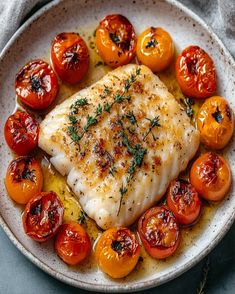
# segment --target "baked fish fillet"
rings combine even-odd
[[[189,161],[197,151],[199,144],[199,133],[191,124],[185,112],[157,76],[152,73],[147,67],[130,64],[118,68],[104,76],[101,80],[89,87],[80,91],[53,109],[42,122],[40,127],[39,146],[51,156],[51,162],[62,175],[67,175],[67,182],[77,196],[84,211],[103,229],[121,225],[124,226],[132,224],[144,211],[155,204],[165,192],[171,180],[176,178],[186,167]]]

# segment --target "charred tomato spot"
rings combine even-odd
[[[120,255],[122,256],[126,255],[130,256],[134,255],[138,246],[139,245],[135,242],[133,242],[133,237],[124,229],[119,229],[116,233],[115,232],[114,239],[111,244],[111,248]]]
[[[208,158],[208,159],[203,165],[199,166],[199,173],[203,180],[205,184],[210,184],[216,182],[218,175],[217,177],[217,172],[220,167],[221,167],[222,163],[218,155],[212,152],[210,152]]]
[[[175,219],[171,212],[165,209],[163,209],[155,215],[150,217],[148,220],[146,227],[145,237],[146,239],[149,243],[151,247],[161,246],[166,247],[171,247],[175,245],[178,239],[179,234],[177,229],[176,231],[175,229],[177,226]]]
[[[176,181],[174,186],[172,190],[172,197],[176,202],[180,200],[178,199],[183,199],[183,202],[188,205],[189,205],[192,203],[193,199],[191,184],[188,183],[188,182],[181,179],[177,181]]]
[[[36,93],[37,93],[43,89],[41,82],[41,80],[38,76],[34,75],[32,75],[30,76],[30,80],[31,90]]]

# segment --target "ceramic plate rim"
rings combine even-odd
[[[131,286],[119,285],[114,286],[100,285],[79,281],[56,271],[52,268],[40,260],[33,254],[26,249],[13,233],[1,215],[0,216],[0,225],[14,245],[32,262],[38,267],[53,277],[67,284],[87,290],[91,291],[112,292],[130,292],[144,290],[167,282],[179,276],[194,266],[208,254],[219,242],[227,232],[233,223],[235,218],[235,209],[226,223],[223,230],[221,230],[214,240],[210,244],[207,248],[191,261],[189,261],[180,268],[176,270],[171,271],[161,279],[157,278],[152,279],[146,282],[133,283]],[[161,0],[179,9],[192,19],[199,23],[204,28],[217,43],[231,63],[231,66],[235,66],[235,61],[230,53],[219,38],[213,31],[208,24],[195,13],[181,3],[175,0]],[[14,34],[4,47],[0,54],[0,62],[2,62],[7,52],[15,41],[23,34],[25,29],[29,26],[46,12],[50,10],[54,7],[62,4],[66,0],[55,0],[45,5],[29,18]]]

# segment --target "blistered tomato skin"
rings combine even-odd
[[[24,210],[22,217],[23,225],[25,233],[31,238],[36,241],[40,242],[44,242],[52,238],[57,232],[63,221],[64,208],[62,203],[58,197],[57,194],[51,191],[52,192],[42,192],[36,195],[32,198],[30,200],[27,204]]]
[[[71,223],[66,223],[61,226],[59,231],[56,237],[55,245],[55,249],[59,257],[66,263],[70,265],[74,265],[78,264],[86,258],[90,254],[91,250],[91,242],[89,236],[83,227],[79,224],[75,222],[69,222]]]
[[[219,96],[215,96],[206,100],[200,109],[197,118],[197,125],[200,132],[201,142],[207,146],[214,149],[223,149],[227,145],[231,138],[234,131],[234,115],[227,101],[223,98]]]
[[[38,162],[33,158],[29,156],[23,156],[12,160],[7,170],[5,181],[6,188],[9,195],[13,200],[20,204],[26,204],[32,197],[41,192],[43,183],[43,177],[41,168]]]
[[[20,70],[16,76],[15,84],[15,88],[16,94],[21,101],[26,105],[35,110],[43,110],[47,108],[55,99],[57,95],[59,88],[57,78],[55,74],[50,65],[42,60],[34,60],[28,63]]]
[[[53,41],[51,51],[51,58],[53,65],[54,69],[61,79],[63,81],[70,84],[74,84],[77,83],[83,79],[87,73],[89,68],[89,52],[87,46],[85,42],[79,34],[74,32],[70,33],[61,33],[56,36]]]
[[[190,171],[190,181],[197,191],[199,195],[207,200],[215,201],[219,201],[223,199],[229,191],[231,184],[231,174],[229,165],[223,157],[213,152],[209,152],[202,155],[194,162]]]
[[[138,37],[137,46],[137,57],[139,61],[143,64],[147,66],[154,72],[159,72],[165,70],[171,63],[173,59],[174,55],[174,46],[173,41],[171,37],[168,32],[160,28],[151,27],[146,30]]]
[[[196,190],[190,183],[180,179],[172,181],[168,189],[167,194],[167,204],[170,209],[174,214],[179,223],[183,225],[188,225],[193,223],[198,217],[200,213],[201,206],[201,202],[199,198],[198,194]]]
[[[37,147],[38,143],[39,127],[38,123],[34,117],[26,112],[18,110],[13,114],[9,116],[5,124],[4,129],[4,134],[7,144],[12,151],[19,155],[27,155]]]
[[[129,63],[135,55],[136,51],[136,37],[134,29],[132,25],[127,18],[123,16],[118,14],[109,15],[102,19],[96,31],[96,46],[99,54],[106,64],[113,68]]]
[[[194,98],[202,99],[207,98],[213,95],[217,88],[216,72],[213,60],[211,58],[205,51],[198,46],[190,46],[184,49],[177,59],[175,68],[176,72],[176,77],[182,91],[185,95]]]
[[[171,211],[167,207],[163,206],[155,207],[148,210],[143,214],[139,220],[138,225],[138,231],[142,242],[145,248],[149,255],[156,259],[162,259],[166,258],[170,256],[175,252],[178,247],[180,243],[180,232],[178,223],[175,217]]]
[[[95,250],[95,257],[98,264],[101,270],[113,278],[121,278],[126,276],[133,270],[137,263],[140,255],[140,246],[137,240],[135,235],[127,228],[121,227],[110,229],[104,232],[98,241]]]

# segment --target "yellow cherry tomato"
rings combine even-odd
[[[137,44],[137,57],[139,61],[143,64],[147,66],[154,72],[159,72],[165,70],[169,66],[173,59],[174,53],[174,46],[173,41],[171,37],[168,32],[160,28],[151,27],[142,32],[138,39]]]
[[[118,14],[109,15],[102,19],[96,31],[96,46],[99,54],[106,64],[114,68],[129,63],[135,55],[136,47],[136,37],[134,29],[132,25],[127,18],[123,16]]]
[[[206,145],[211,148],[216,149],[221,149],[225,147],[231,138],[234,130],[234,116],[232,111],[227,101],[223,98],[219,96],[215,96],[206,100],[200,109],[197,118],[197,123],[201,136],[201,141]]]
[[[40,165],[35,159],[29,156],[22,156],[13,160],[10,164],[7,171],[5,181],[6,188],[10,197],[18,203],[22,204],[26,204],[32,197],[41,192],[43,183],[43,177]]]
[[[95,254],[96,260],[101,270],[113,278],[121,278],[127,275],[133,270],[137,263],[140,255],[140,246],[134,234],[127,228],[120,227],[118,228],[113,228],[105,231],[98,241],[95,250]]]

